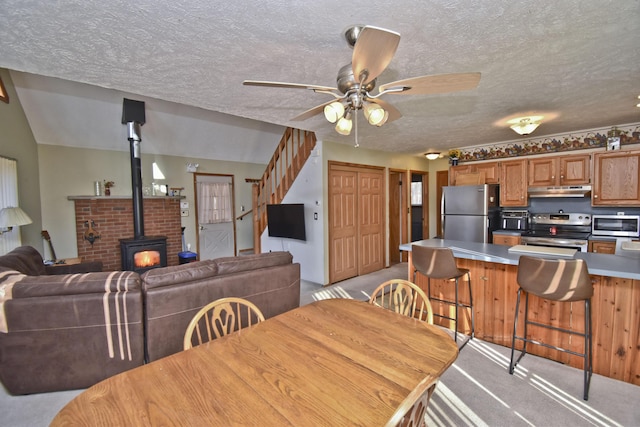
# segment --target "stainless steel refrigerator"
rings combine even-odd
[[[441,204],[443,235],[444,239],[488,243],[492,243],[492,231],[498,228],[499,222],[499,186],[494,184],[487,184],[483,185],[455,186],[444,186]]]

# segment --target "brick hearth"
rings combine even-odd
[[[88,197],[68,197],[75,202],[76,231],[78,254],[83,260],[99,260],[103,262],[103,270],[121,270],[120,239],[129,239],[134,237],[133,212],[132,198],[114,197]],[[182,249],[180,205],[180,197],[150,197],[143,199],[144,235],[149,236],[167,236],[167,265],[179,265],[178,254]],[[92,244],[83,237],[87,230],[85,222],[91,223],[92,219],[94,224],[93,228],[102,236]]]

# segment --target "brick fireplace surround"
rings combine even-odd
[[[134,230],[133,205],[131,197],[108,196],[69,196],[68,199],[74,201],[75,205],[76,232],[78,255],[84,261],[98,260],[103,261],[103,271],[121,270],[120,239],[130,239],[134,237]],[[181,197],[161,196],[143,198],[144,232],[145,236],[167,236],[167,265],[179,265],[178,253],[182,250],[180,203]],[[92,228],[102,236],[92,244],[83,237],[88,229],[85,223],[91,224],[91,220],[95,224]]]

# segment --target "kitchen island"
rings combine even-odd
[[[594,373],[640,385],[640,259],[633,254],[626,256],[578,252],[570,257],[559,257],[564,259],[573,258],[585,260],[594,284],[594,293],[592,300],[593,348],[594,354],[593,363]],[[516,281],[519,256],[527,254],[511,252],[508,246],[439,239],[429,239],[402,245],[400,249],[409,253],[408,279],[414,281],[411,248],[413,244],[434,247],[450,247],[458,261],[458,267],[470,269],[475,317],[475,336],[483,340],[510,347],[518,286]],[[584,323],[584,303],[559,303],[531,296],[531,315],[553,320],[554,324],[567,329],[575,328],[579,331]],[[579,352],[584,348],[583,340],[576,336],[564,337],[542,328],[529,328],[530,335],[535,339]],[[583,358],[539,346],[528,346],[528,352],[582,369]],[[453,299],[455,286],[443,280],[431,280],[431,296],[438,295]],[[470,310],[460,310],[459,327],[461,331],[470,332]],[[454,307],[436,303],[432,305],[436,313],[451,315]],[[468,304],[470,298],[466,286],[461,286],[459,299]],[[427,278],[419,274],[414,282],[427,291]],[[453,321],[435,317],[437,323],[453,329]],[[530,255],[535,256],[555,257],[550,255]]]

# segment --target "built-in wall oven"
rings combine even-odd
[[[588,240],[591,233],[591,215],[583,213],[565,213],[561,211],[558,213],[542,213],[530,214],[530,230],[522,233],[521,242],[524,245],[553,247],[575,249],[584,252],[588,252]]]

